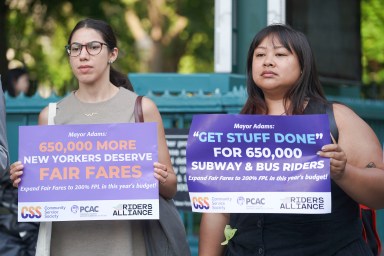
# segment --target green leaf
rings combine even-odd
[[[223,245],[227,245],[230,239],[232,239],[232,238],[235,234],[237,230],[238,229],[233,229],[230,225],[226,225],[225,229],[224,230],[225,239],[226,239],[225,241],[220,244]]]

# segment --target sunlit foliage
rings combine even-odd
[[[7,11],[6,22],[7,43],[6,54],[8,68],[24,65],[28,68],[32,79],[38,83],[39,87],[53,88],[58,94],[62,94],[77,87],[72,75],[64,48],[71,30],[78,21],[85,17],[90,17],[105,20],[112,25],[118,38],[119,58],[114,64],[115,68],[124,73],[141,72],[180,72],[184,73],[203,72],[213,72],[213,24],[214,0],[201,1],[187,0],[153,0],[137,1],[133,0],[83,1],[16,0],[6,0]]]

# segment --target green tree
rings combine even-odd
[[[40,87],[54,88],[59,92],[64,86],[69,84],[72,78],[66,55],[64,49],[70,30],[81,15],[73,11],[76,7],[84,11],[85,15],[94,16],[98,16],[102,13],[101,8],[94,4],[93,8],[88,8],[89,4],[83,3],[81,6],[76,0],[77,6],[67,1],[29,0],[31,1],[6,0],[2,13],[5,17],[4,30],[0,29],[5,32],[5,44],[1,49],[0,54],[1,63],[5,63],[1,71],[5,75],[8,67],[18,66],[22,64],[28,67],[32,80],[38,81]]]
[[[125,73],[134,72],[213,72],[213,0],[204,1],[184,0],[147,0],[143,1],[127,0],[93,1],[91,5],[88,1],[66,1],[32,0],[27,1],[11,0],[6,0],[0,8],[0,15],[5,18],[0,19],[0,30],[5,32],[5,43],[0,45],[0,61],[1,73],[5,73],[6,67],[23,63],[28,67],[32,78],[38,82],[40,88],[53,88],[60,94],[67,90],[72,89],[75,85],[70,70],[64,48],[69,33],[78,20],[85,17],[91,17],[105,20],[110,23],[115,30],[118,38],[120,51],[120,58],[115,64],[117,69]]]
[[[213,0],[207,1],[159,0],[149,0],[145,1],[131,0],[123,1],[126,6],[124,16],[128,26],[135,40],[135,44],[141,59],[140,71],[161,72],[173,72],[177,71],[189,73],[194,72],[213,72],[213,29],[214,25],[213,4]]]
[[[361,15],[361,22],[362,48],[363,81],[367,87],[368,86],[379,91],[381,90],[381,95],[370,95],[378,97],[384,98],[384,39],[382,36],[384,33],[384,2],[380,0],[361,0],[361,6],[362,10]]]

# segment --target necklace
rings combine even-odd
[[[91,117],[98,114],[97,112],[93,112],[91,113],[84,113],[85,116],[90,117]]]

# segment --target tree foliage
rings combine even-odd
[[[363,82],[368,85],[381,88],[382,93],[381,98],[384,98],[384,39],[382,36],[384,33],[384,2],[380,0],[362,0],[361,5],[362,10],[361,13],[361,25],[362,47]]]
[[[69,34],[74,25],[82,18],[87,17],[102,19],[110,23],[115,30],[118,38],[120,52],[118,61],[114,64],[117,69],[125,73],[140,72],[176,72],[183,73],[206,72],[213,72],[214,0],[199,1],[191,0],[99,0],[88,1],[64,0],[59,1],[43,0],[2,0],[0,6],[0,33],[3,40],[0,41],[0,74],[6,74],[7,67],[26,65],[30,72],[32,80],[37,81],[39,87],[54,88],[59,94],[76,87],[64,49]],[[363,82],[367,88],[381,88],[381,98],[384,98],[384,40],[381,36],[384,32],[384,2],[380,0],[361,0],[361,23]]]
[[[23,64],[28,67],[32,80],[38,81],[39,87],[48,88],[54,88],[59,94],[76,87],[64,49],[71,30],[80,19],[87,17],[102,19],[111,24],[118,38],[119,58],[114,67],[124,73],[135,72],[181,72],[185,73],[202,72],[213,72],[213,58],[214,0],[201,1],[187,0],[146,0],[142,1],[134,0],[84,1],[16,0],[5,0],[5,8],[0,9],[0,15],[4,15],[6,24],[0,27],[0,31],[5,31],[6,44],[1,52],[0,44],[0,59],[8,59],[4,62],[9,67],[19,66]],[[4,68],[0,72],[5,72]]]

